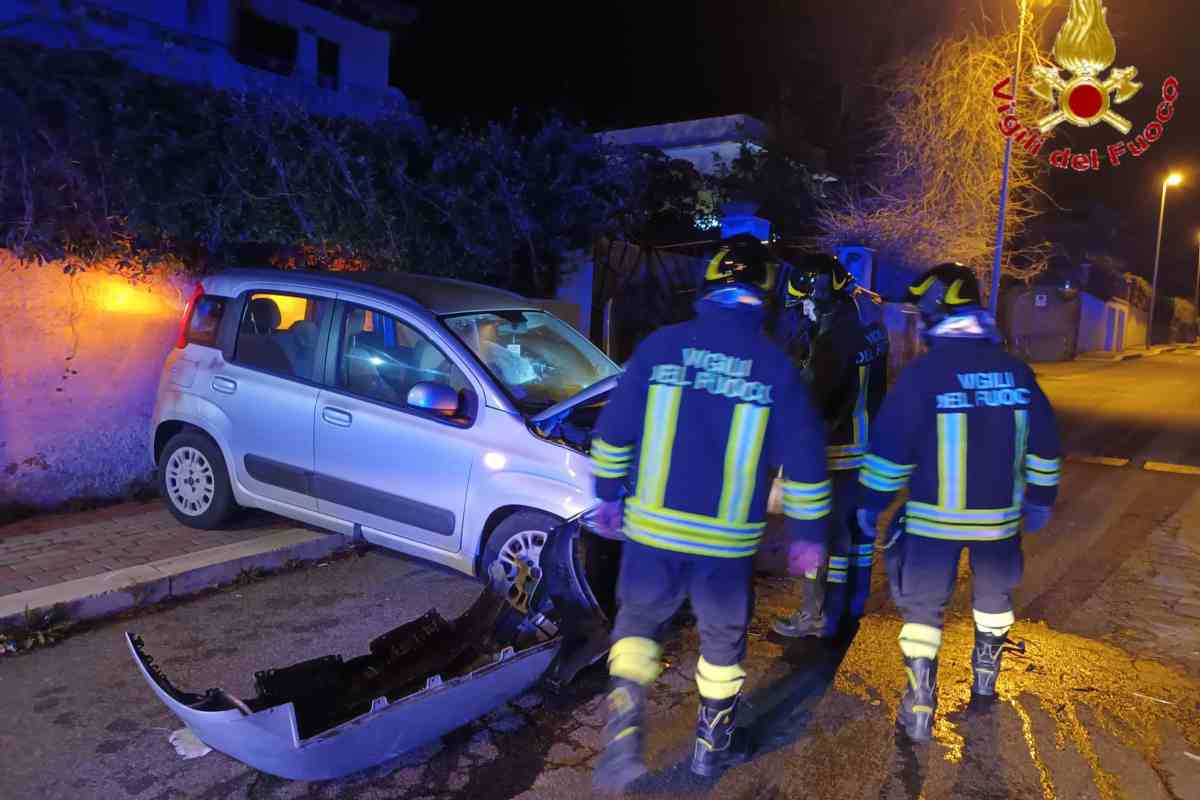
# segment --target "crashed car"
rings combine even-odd
[[[181,523],[204,530],[222,527],[239,507],[258,508],[476,576],[487,576],[498,562],[512,592],[521,569],[536,570],[549,530],[595,505],[587,456],[591,429],[621,369],[571,326],[519,295],[470,283],[398,273],[327,273],[237,268],[203,279],[184,312],[176,345],[165,360],[149,436],[164,502]]]
[[[517,579],[521,591],[513,592],[499,565],[481,596],[461,617],[449,622],[434,610],[373,639],[366,654],[347,659],[335,654],[255,673],[256,697],[240,699],[217,687],[199,694],[175,688],[135,633],[125,634],[131,654],[153,692],[205,744],[267,774],[308,781],[338,778],[383,763],[440,737],[524,693],[540,681],[555,689],[570,681],[580,670],[600,659],[607,649],[620,544],[588,534],[578,518],[551,531],[543,551],[538,575],[524,569]]]

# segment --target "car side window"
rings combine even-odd
[[[332,309],[333,300],[299,295],[257,292],[249,295],[239,328],[234,358],[235,362],[254,368],[307,381],[316,381],[319,376],[319,365],[322,354],[317,352],[323,321]]]
[[[337,385],[350,392],[377,401],[398,406],[406,406],[409,392],[418,383],[427,382],[443,384],[460,393],[471,386],[462,371],[424,334],[395,317],[357,306],[348,306],[342,321],[337,367]]]

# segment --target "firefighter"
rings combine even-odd
[[[892,593],[905,621],[898,638],[908,678],[898,721],[915,742],[930,739],[937,703],[937,667],[945,609],[954,589],[961,550],[968,550],[972,577],[974,623],[973,694],[987,698],[993,696],[1008,633],[1015,620],[1011,595],[1023,575],[1021,532],[1033,533],[1048,524],[1059,484],[1061,461],[1053,411],[1028,366],[1004,352],[993,318],[981,308],[979,288],[973,272],[960,264],[942,264],[911,284],[907,299],[920,310],[929,351],[906,368],[883,404],[860,476],[860,525],[874,531],[880,513],[905,486],[910,490],[901,534],[887,549],[886,561]]]
[[[860,530],[855,520],[858,473],[867,449],[870,425],[880,407],[886,387],[889,346],[887,331],[878,321],[868,321],[860,306],[853,277],[836,258],[822,254],[806,256],[789,274],[787,289],[788,300],[798,301],[817,325],[805,371],[829,433],[826,461],[832,481],[834,500],[827,568],[801,577],[801,608],[790,616],[773,620],[771,629],[786,638],[809,637],[832,638],[853,628],[853,623],[862,616],[869,591],[875,532]]]
[[[695,675],[701,697],[691,771],[711,776],[746,758],[744,737],[735,734],[734,718],[745,673],[741,666],[753,604],[753,559],[763,534],[774,464],[784,468],[785,509],[793,539],[788,552],[795,571],[816,568],[824,558],[825,525],[831,508],[831,490],[822,458],[824,439],[821,423],[800,374],[762,330],[773,271],[768,250],[750,235],[727,239],[708,264],[694,320],[657,330],[639,345],[598,421],[592,445],[596,494],[602,501],[592,521],[603,535],[625,535],[618,587],[618,606],[608,661],[611,680],[605,750],[593,778],[597,791],[618,791],[645,772],[641,749],[646,691],[661,672],[659,632],[687,599],[698,621],[700,656]],[[633,490],[625,497],[628,478]]]

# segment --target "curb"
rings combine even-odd
[[[1109,354],[1105,353],[1081,354],[1074,359],[1078,361],[1102,363],[1119,363],[1124,361],[1156,356],[1185,349],[1194,349],[1194,345],[1183,344],[1179,345],[1155,346],[1151,350],[1141,349]]]
[[[183,597],[233,582],[244,572],[252,570],[276,570],[293,561],[314,561],[350,548],[353,540],[338,534],[291,528],[245,542],[223,545],[184,555],[0,597],[0,629],[27,628],[29,618],[40,620],[52,615],[54,622],[92,620],[173,598]]]

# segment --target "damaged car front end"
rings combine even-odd
[[[435,609],[372,640],[366,654],[347,659],[335,654],[255,673],[255,697],[240,699],[217,687],[198,694],[176,688],[149,655],[140,636],[127,632],[127,643],[141,673],[159,699],[207,745],[263,772],[300,781],[333,779],[382,764],[482,716],[543,681],[553,689],[569,682],[580,670],[602,658],[607,649],[620,545],[590,534],[579,517],[552,531],[542,555],[539,575],[521,574],[529,601],[515,606],[502,575],[493,575],[480,597],[462,616],[448,622]]]

